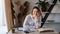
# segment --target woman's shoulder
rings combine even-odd
[[[31,18],[31,16],[33,15],[30,14],[26,15],[26,18]]]

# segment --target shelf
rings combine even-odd
[[[41,12],[44,14],[48,13],[50,12]],[[60,13],[49,13],[52,14],[60,14]]]
[[[57,23],[55,24],[60,24],[60,22],[44,22],[47,24],[51,24],[49,23],[54,24]]]
[[[56,5],[60,5],[60,3],[56,3]],[[53,5],[53,3],[50,3],[50,5]]]
[[[58,0],[56,4],[56,5],[60,5],[60,2]],[[49,3],[51,5],[54,3],[51,3],[53,2]]]
[[[60,14],[60,13],[50,13],[53,14]]]
[[[50,13],[48,12],[41,12],[44,13]]]
[[[60,5],[60,2],[55,3],[58,5]]]

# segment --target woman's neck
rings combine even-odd
[[[33,20],[34,19],[37,19],[41,16],[39,15],[40,16],[34,15],[32,15]]]

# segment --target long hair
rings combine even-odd
[[[36,6],[34,6],[32,10],[31,14],[33,14],[33,9],[37,9],[39,14],[42,15],[41,10]]]

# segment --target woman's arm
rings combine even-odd
[[[30,26],[28,21],[29,19],[29,17],[27,15],[26,17],[23,24],[23,31],[25,31],[29,30],[29,26]]]
[[[29,21],[29,16],[26,16],[25,20],[24,21],[23,26],[29,26],[28,19]]]
[[[40,28],[41,24],[41,17],[37,18],[39,19],[35,19],[35,24],[36,28]]]

